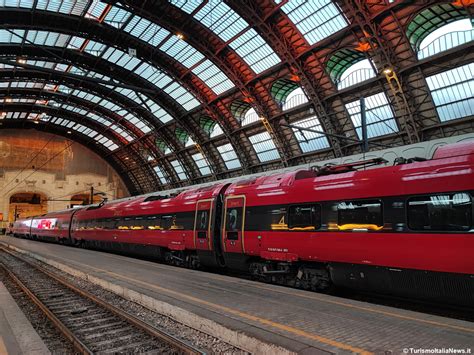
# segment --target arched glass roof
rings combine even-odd
[[[0,0],[0,116],[2,127],[35,126],[54,130],[94,142],[128,180],[128,186],[133,193],[153,191],[164,185],[170,187],[263,171],[269,167],[295,165],[352,152],[361,145],[353,141],[361,138],[361,114],[360,99],[364,98],[370,140],[399,144],[418,139],[464,132],[473,113],[469,105],[473,100],[470,51],[459,52],[457,47],[468,48],[472,40],[472,28],[448,33],[427,42],[442,26],[467,18],[472,11],[456,2],[434,4],[418,2],[338,2],[331,0],[272,0],[268,1],[196,0],[143,1],[137,0]],[[395,73],[402,87],[387,85],[386,73]],[[443,50],[447,56],[437,56]]]

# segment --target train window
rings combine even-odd
[[[161,228],[164,229],[171,229],[171,227],[174,223],[175,224],[176,217],[173,215],[165,215],[161,216]]]
[[[460,193],[450,193],[415,197],[408,200],[408,227],[413,230],[430,231],[467,231],[471,229],[472,223],[472,201],[471,196],[467,193],[458,192]]]
[[[289,215],[288,226],[290,230],[314,230],[319,228],[321,223],[321,209],[320,205],[298,205],[294,206],[289,206]]]
[[[242,229],[242,207],[235,207],[227,209],[226,216],[226,230],[229,231],[241,231]]]
[[[339,230],[352,230],[356,229],[379,230],[383,228],[382,204],[377,200],[367,200],[363,201],[346,201],[337,203],[338,221],[337,225]]]
[[[151,215],[146,218],[146,222],[144,222],[148,229],[153,230],[159,230],[161,229],[160,224],[160,217],[156,215]]]
[[[141,230],[145,229],[144,223],[145,225],[145,221],[144,217],[140,216],[139,217],[135,217],[131,223],[129,228],[133,230]]]
[[[175,214],[176,218],[174,225],[172,229],[178,229],[193,230],[194,224],[194,212],[179,212]]]
[[[111,218],[107,218],[107,219],[102,220],[102,228],[105,229],[113,229],[115,228],[115,224],[113,220]]]
[[[286,207],[276,206],[256,206],[252,207],[247,207],[246,210],[245,226],[245,230],[259,231],[272,230],[287,230],[288,228],[286,218],[286,214],[287,210]]]
[[[209,217],[210,213],[209,210],[199,210],[201,211],[197,211],[196,222],[196,230],[203,231],[207,231],[209,226]]]

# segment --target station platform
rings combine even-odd
[[[32,354],[37,355],[50,354],[50,352],[42,340],[23,313],[7,290],[4,285],[0,281],[0,355],[8,354],[11,355],[28,355]]]
[[[207,333],[211,334],[253,353],[344,354],[348,353],[371,354],[395,354],[450,353],[453,349],[458,353],[474,353],[474,323],[377,305],[294,289],[266,284],[210,273],[169,266],[112,254],[2,236],[0,243],[27,253],[51,265],[100,285],[127,298]]]

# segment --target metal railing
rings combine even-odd
[[[474,38],[474,30],[469,30],[463,31],[450,32],[443,35],[437,38],[424,47],[419,50],[417,54],[419,59],[423,59],[463,44],[472,41]]]
[[[295,95],[287,100],[286,101],[282,106],[282,110],[285,111],[296,107],[304,104],[308,102],[308,98],[303,94],[297,94],[299,95]]]
[[[367,68],[362,68],[355,71],[350,74],[345,78],[342,80],[336,82],[338,89],[341,90],[359,83],[369,79],[375,77],[376,75],[373,69]]]

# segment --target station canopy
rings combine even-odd
[[[472,131],[474,108],[473,3],[468,0],[449,2],[290,0],[163,0],[153,1],[123,0],[0,0],[0,128],[36,129],[64,136],[91,149],[107,161],[122,177],[132,195],[276,169],[359,153],[362,148],[362,109],[365,113],[370,149],[413,143]]]

